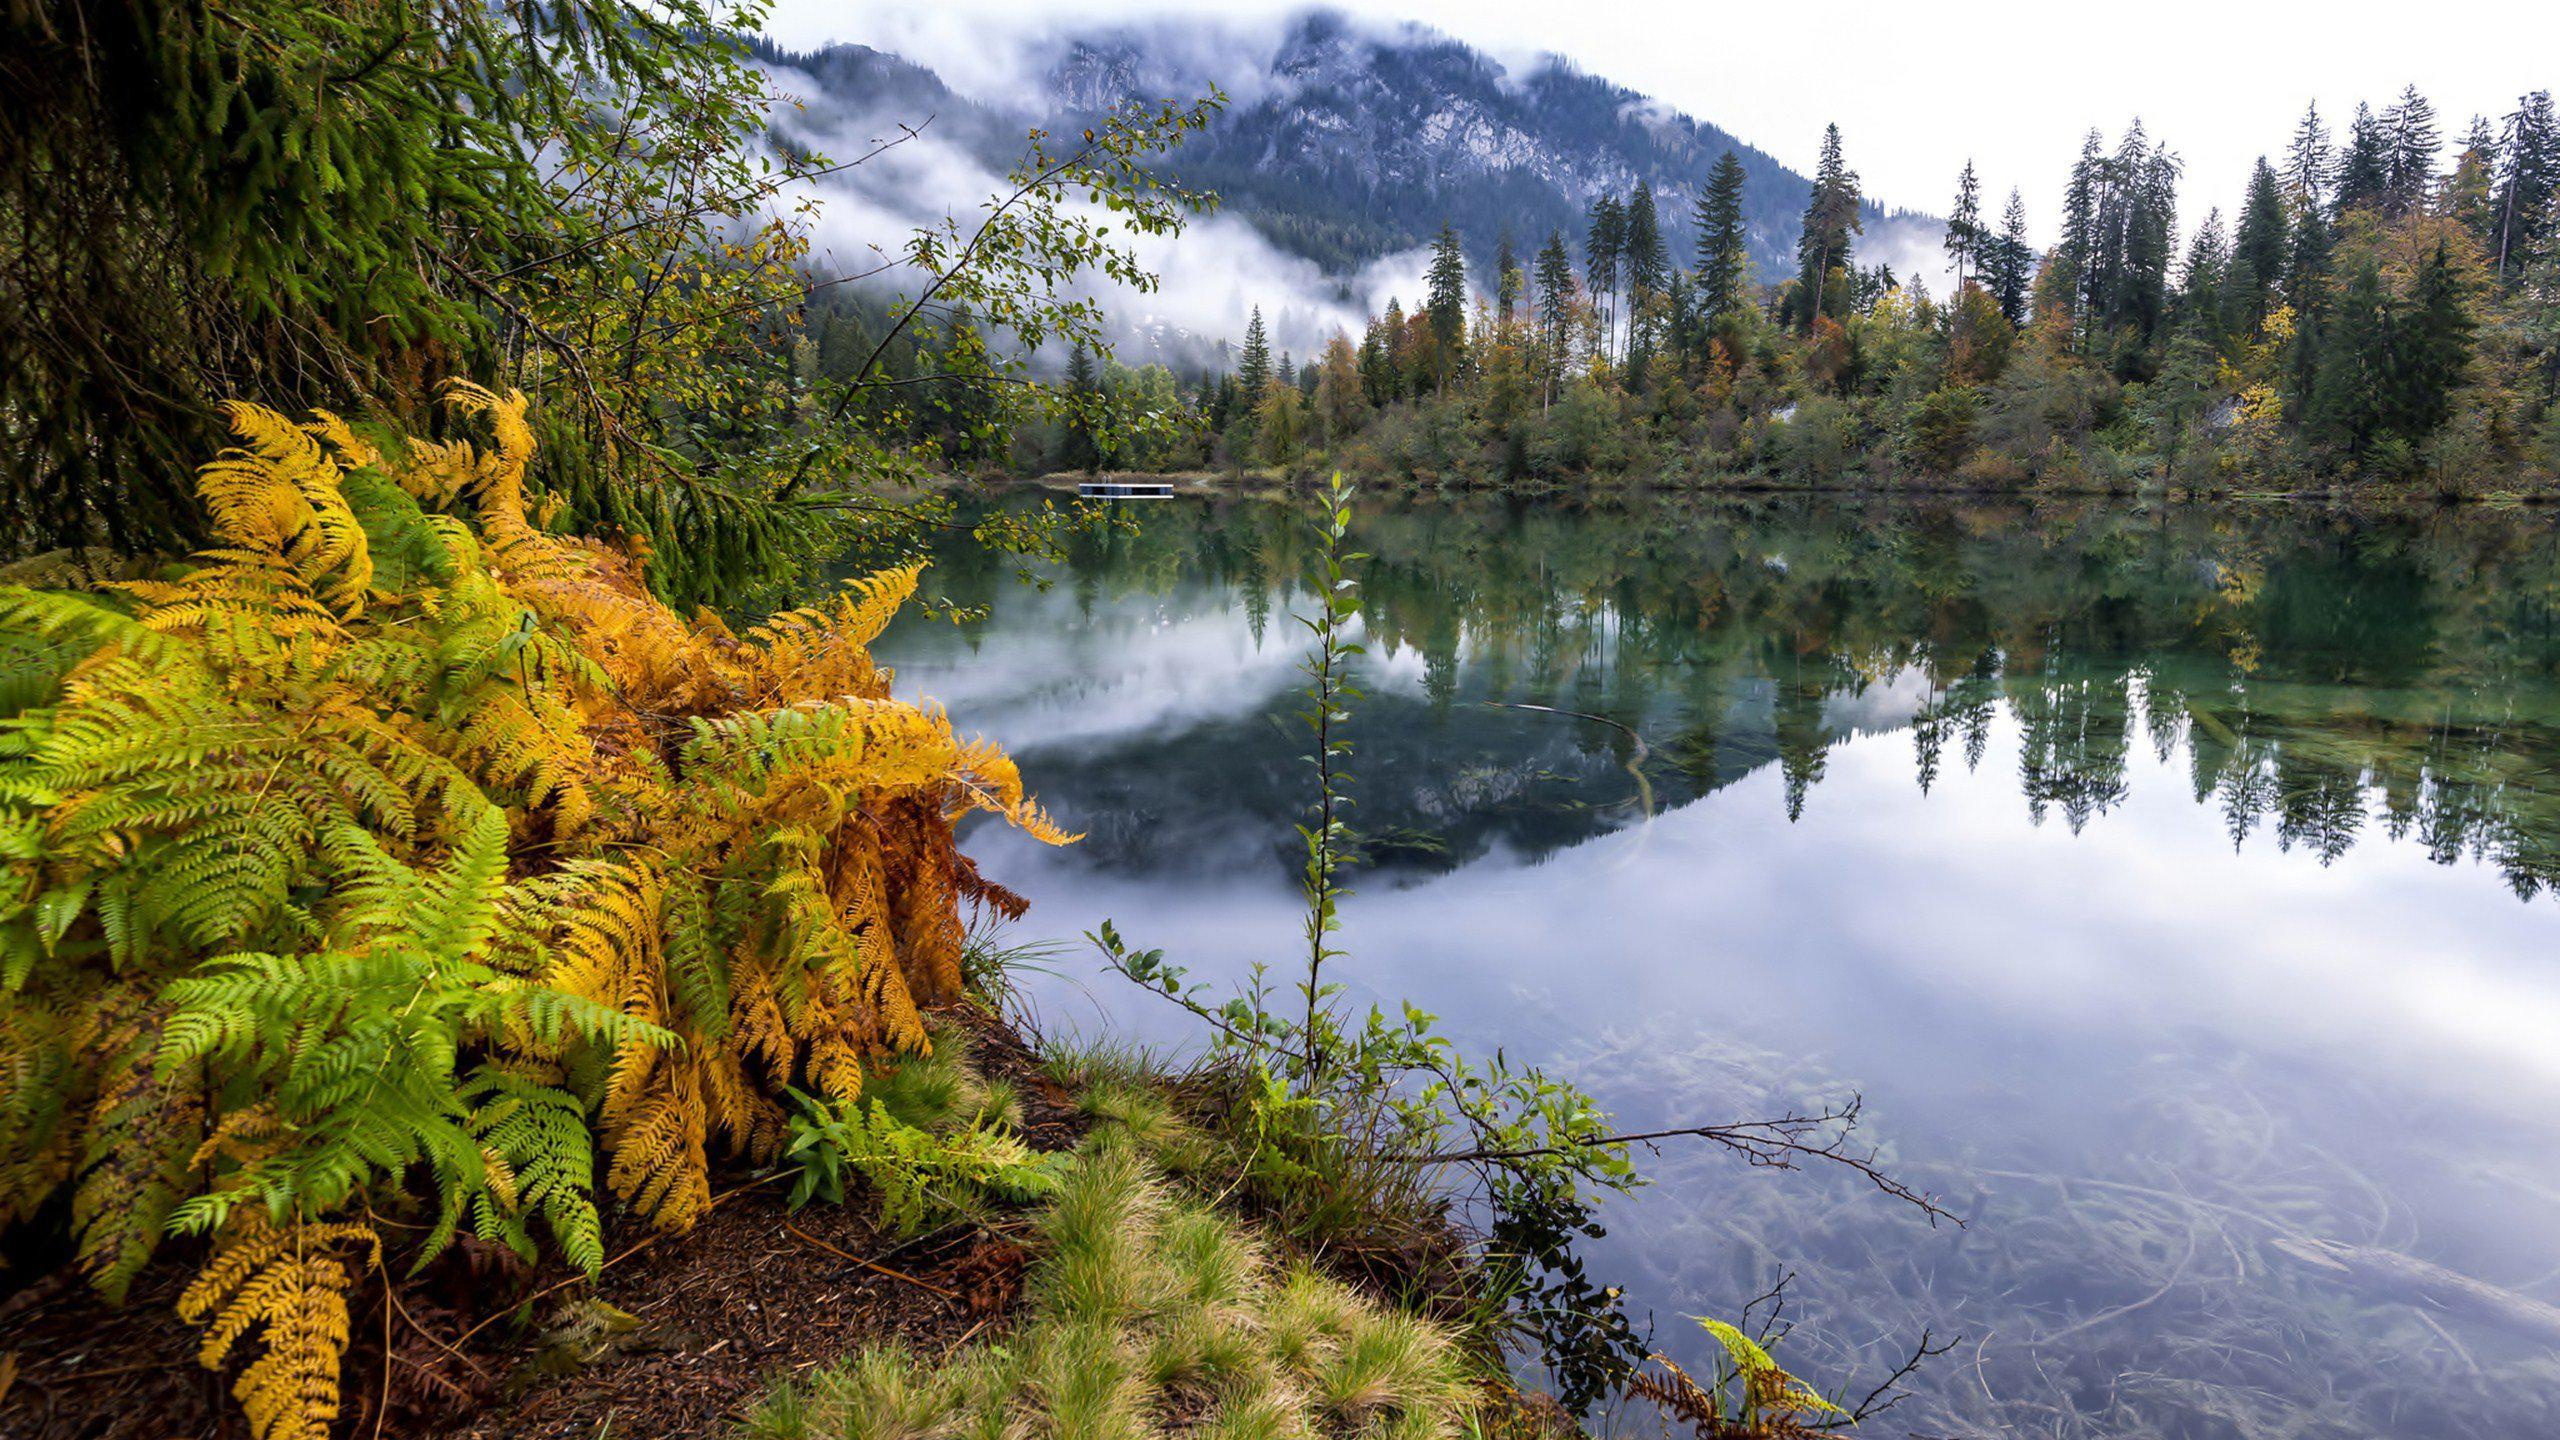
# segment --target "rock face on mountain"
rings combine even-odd
[[[1184,185],[1213,190],[1276,245],[1338,274],[1428,242],[1444,221],[1454,223],[1478,261],[1489,259],[1506,229],[1524,258],[1557,229],[1577,251],[1590,201],[1650,182],[1674,257],[1686,262],[1693,242],[1692,208],[1711,164],[1730,147],[1745,166],[1753,259],[1762,278],[1786,275],[1809,180],[1716,126],[1550,58],[1520,70],[1422,27],[1384,27],[1314,10],[1273,28],[1204,18],[1089,25],[1037,42],[1007,92],[957,96],[926,68],[857,45],[772,58],[807,73],[834,97],[875,107],[904,102],[971,143],[1009,149],[1031,123],[1063,129],[1122,101],[1196,97],[1218,87],[1230,103],[1206,135],[1181,148],[1167,168]],[[1936,249],[1941,221],[1866,207],[1866,254],[1903,266]]]

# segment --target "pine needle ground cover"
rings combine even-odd
[[[602,1203],[661,1231],[685,1231],[710,1208],[714,1160],[778,1161],[789,1141],[792,1092],[851,1108],[874,1069],[930,1047],[922,1012],[960,993],[964,904],[1018,909],[953,848],[956,816],[991,809],[1047,841],[1068,840],[1026,797],[1012,762],[927,708],[895,701],[865,648],[916,586],[915,568],[886,572],[744,633],[650,599],[637,555],[545,533],[529,512],[523,477],[534,448],[522,398],[459,386],[450,398],[481,443],[411,440],[234,405],[238,441],[199,477],[215,543],[184,565],[94,591],[0,590],[0,1226],[66,1239],[84,1280],[115,1301],[156,1261],[195,1267],[175,1303],[261,1440],[327,1435],[340,1415],[352,1296],[467,1243],[593,1273],[605,1263]]]

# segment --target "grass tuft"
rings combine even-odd
[[[939,1367],[894,1343],[875,1346],[848,1363],[776,1390],[750,1418],[748,1432],[762,1440],[1147,1440],[1179,1434],[1213,1440],[1320,1440],[1320,1436],[1432,1440],[1457,1436],[1476,1403],[1457,1345],[1434,1323],[1383,1308],[1302,1267],[1279,1270],[1263,1246],[1205,1205],[1171,1190],[1130,1133],[1115,1125],[1096,1132],[1068,1166],[1037,1225],[1039,1255],[1027,1277],[1025,1319],[1002,1345],[982,1345]]]

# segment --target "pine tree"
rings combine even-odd
[[[1743,206],[1746,173],[1736,154],[1728,148],[1717,161],[1696,204],[1698,302],[1700,311],[1710,328],[1721,323],[1736,312],[1743,302],[1748,266],[1747,232]]]
[[[1465,255],[1454,226],[1444,221],[1427,271],[1428,289],[1426,309],[1434,342],[1438,386],[1443,392],[1462,361],[1465,344],[1467,288]]]

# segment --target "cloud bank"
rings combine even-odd
[[[1124,358],[1194,364],[1216,361],[1220,344],[1240,341],[1254,307],[1262,308],[1274,346],[1312,355],[1337,331],[1357,335],[1369,315],[1395,296],[1411,301],[1421,293],[1427,254],[1422,248],[1387,256],[1348,276],[1330,275],[1312,260],[1279,249],[1239,216],[1214,213],[1192,218],[1178,237],[1114,234],[1161,283],[1146,293],[1097,277],[1078,283],[1071,293],[1099,302],[1127,348]],[[953,216],[964,224],[1011,188],[1004,175],[956,132],[925,123],[917,134],[857,166],[814,181],[781,201],[816,200],[811,229],[816,266],[827,274],[853,274],[892,263],[875,284],[890,290],[914,290],[925,277],[896,263],[909,236]],[[767,64],[768,80],[782,98],[770,117],[781,136],[840,161],[861,154],[924,118],[828,91],[806,70]],[[1021,42],[1008,54],[983,56],[970,84],[1010,85],[1025,130],[1040,107],[1022,101],[1036,91],[1019,87],[1037,42]],[[1110,213],[1077,199],[1067,209],[1106,224]],[[920,33],[931,28],[932,16],[914,15]],[[1043,364],[1063,364],[1064,356],[1043,356]],[[951,73],[942,72],[945,83],[964,89]]]

